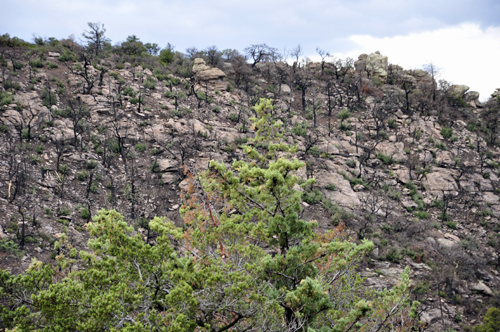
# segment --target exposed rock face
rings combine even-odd
[[[469,87],[465,85],[452,85],[450,88],[450,92],[456,97],[463,97],[465,93],[469,90]]]
[[[432,169],[432,172],[428,173],[425,180],[423,182],[425,189],[433,195],[438,197],[442,196],[442,191],[457,190],[458,186],[453,177],[450,173],[450,170],[443,168],[436,168],[438,167]]]
[[[387,156],[391,156],[395,161],[401,162],[406,160],[407,158],[404,151],[404,143],[400,142],[396,143],[387,142],[383,142],[378,145],[376,149],[377,152],[381,152],[383,154]]]
[[[195,58],[192,70],[194,74],[195,73],[197,78],[204,81],[210,80],[214,80],[225,77],[225,73],[221,70],[217,68],[212,68],[209,66],[207,66],[204,60],[200,58]]]
[[[335,202],[341,205],[349,207],[358,206],[360,202],[356,194],[351,187],[349,181],[345,180],[342,175],[334,172],[322,172],[316,177],[318,185],[323,188],[330,184],[334,185],[336,189],[332,191],[330,190],[323,190],[324,195],[331,199]]]
[[[195,74],[195,76],[199,82],[203,82],[209,85],[213,88],[220,90],[224,90],[228,85],[223,80],[226,75],[223,71],[217,68],[212,68],[209,66],[207,66],[204,60],[200,58],[195,58],[194,63],[192,70]]]
[[[494,294],[491,289],[487,286],[481,281],[476,282],[478,283],[472,284],[470,285],[470,289],[473,291],[479,292],[490,296],[494,296]]]
[[[225,77],[225,73],[221,70],[217,68],[211,68],[211,69],[199,71],[196,73],[196,77],[201,80],[204,81],[208,81],[221,79]]]
[[[491,95],[491,97],[496,98],[500,96],[500,88],[497,88]]]
[[[176,160],[168,159],[163,159],[158,161],[160,171],[163,172],[173,171],[177,170],[178,166],[178,162]]]
[[[379,51],[369,54],[362,54],[358,57],[358,61],[354,63],[356,71],[367,72],[371,76],[380,78],[384,81],[387,76],[388,62],[388,57],[381,55]]]
[[[466,101],[477,101],[479,99],[480,95],[480,93],[476,91],[470,91],[466,93],[465,98]]]

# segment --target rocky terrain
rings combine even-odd
[[[252,106],[261,98],[271,98],[274,104],[273,117],[280,120],[286,130],[285,141],[298,147],[296,156],[307,164],[301,175],[303,179],[316,178],[315,186],[303,192],[305,218],[318,220],[321,232],[343,223],[352,240],[371,239],[377,247],[359,268],[367,285],[379,289],[395,285],[405,266],[411,266],[413,282],[412,297],[420,301],[422,327],[429,331],[466,330],[479,323],[486,309],[499,306],[500,294],[500,197],[498,132],[500,127],[500,89],[485,103],[478,102],[479,94],[462,85],[452,85],[438,78],[438,72],[431,63],[425,70],[405,70],[378,53],[360,55],[358,60],[325,58],[317,63],[300,58],[290,61],[266,46],[259,57],[257,48],[249,49],[247,58],[235,51],[231,53],[212,50],[173,54],[165,63],[157,56],[131,52],[119,47],[91,56],[85,49],[65,41],[29,47],[0,45],[1,82],[0,107],[0,211],[2,267],[16,273],[25,271],[33,257],[46,262],[55,261],[54,243],[64,232],[73,247],[83,249],[88,238],[86,224],[98,209],[117,209],[143,236],[145,241],[153,241],[155,234],[148,229],[147,221],[154,216],[165,216],[181,226],[183,222],[179,212],[186,173],[205,169],[211,159],[228,163],[244,157],[240,146],[255,134],[247,119],[255,115]]]

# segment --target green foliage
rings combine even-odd
[[[429,213],[426,211],[416,211],[414,215],[418,218],[421,219],[429,219]]]
[[[20,90],[21,86],[20,87],[20,83],[16,82],[12,82],[11,80],[5,80],[3,83],[3,88],[4,86],[5,90],[13,89],[14,90]]]
[[[385,256],[385,260],[386,259],[392,262],[397,263],[402,259],[402,257],[398,250],[395,248],[391,248]]]
[[[238,120],[238,115],[234,114],[235,113],[230,113],[228,116],[229,120],[234,121],[232,122],[237,122]]]
[[[90,214],[89,210],[86,208],[82,208],[80,211],[80,216],[82,219],[86,219],[86,220],[90,218],[91,215]]]
[[[87,160],[85,164],[85,167],[88,169],[93,169],[97,167],[98,163],[96,160]]]
[[[47,65],[49,69],[53,69],[58,68],[58,65],[56,63],[48,62],[47,61]]]
[[[396,162],[393,158],[394,157],[385,155],[381,152],[377,152],[375,156],[377,159],[381,160],[384,164],[389,165],[390,165]]]
[[[448,139],[452,137],[453,133],[453,129],[449,127],[442,127],[441,131],[441,135],[446,139]]]
[[[144,83],[144,88],[146,88],[152,90],[156,89],[156,85],[155,80],[151,77],[149,75]]]
[[[44,88],[41,93],[42,103],[45,106],[49,108],[53,105],[56,105],[57,101],[56,94],[52,91],[50,91],[45,88]]]
[[[12,255],[17,257],[21,257],[23,255],[23,251],[20,250],[18,245],[11,240],[10,240],[6,238],[0,240],[0,253]]]
[[[313,205],[311,204],[316,204],[322,201],[323,197],[322,193],[317,189],[313,189],[306,191],[303,195],[302,199],[307,203]]]
[[[86,171],[82,171],[82,172],[77,173],[77,179],[80,181],[85,181],[88,176],[88,173]]]
[[[412,293],[417,294],[425,294],[429,293],[431,286],[430,288],[430,283],[426,280],[423,281],[416,284],[412,291]]]
[[[447,223],[446,221],[446,224],[449,228],[454,229],[456,229],[457,223],[452,221],[448,221]],[[446,219],[440,218],[444,220]]]
[[[61,166],[60,166],[59,170],[61,174],[65,175],[69,173],[69,166],[65,164]]]
[[[160,63],[164,65],[168,65],[172,63],[174,59],[174,56],[175,54],[173,50],[169,48],[168,48],[166,49],[165,49],[160,52],[159,59]]]
[[[387,124],[389,128],[393,129],[396,128],[396,122],[395,120],[391,118],[392,119],[387,120]]]
[[[270,119],[272,101],[262,100],[255,108],[258,118],[252,119],[257,133],[252,146],[243,146],[249,161],[237,160],[229,167],[211,160],[208,171],[189,178],[202,195],[186,192],[181,210],[185,226],[181,229],[165,219],[153,218],[148,228],[157,234],[154,245],[149,244],[125,222],[119,212],[100,210],[87,227],[91,237],[88,243],[89,250],[75,251],[64,233],[55,244],[57,268],[34,260],[26,272],[15,277],[6,271],[0,271],[0,303],[2,323],[8,328],[26,331],[42,330],[61,331],[100,331],[107,330],[142,331],[216,331],[263,330],[276,331],[295,330],[298,325],[303,326],[303,331],[344,331],[355,325],[360,327],[397,326],[400,330],[409,331],[411,327],[402,328],[400,316],[405,322],[416,317],[416,304],[409,300],[409,268],[405,270],[398,285],[389,290],[375,291],[363,288],[362,279],[355,271],[356,264],[373,249],[373,243],[365,240],[357,244],[340,238],[340,234],[333,231],[320,234],[315,232],[316,222],[301,219],[301,193],[293,188],[299,183],[296,173],[305,163],[287,157],[296,150],[281,142],[281,126]],[[26,296],[31,301],[18,301],[18,293]],[[315,180],[307,180],[302,186],[311,186]],[[77,261],[80,268],[68,273]],[[268,142],[257,151],[256,143]]]
[[[293,125],[292,132],[293,133],[298,136],[306,136],[309,128],[310,128],[310,125],[306,122],[301,122],[303,123],[297,122]]]
[[[342,122],[350,117],[351,115],[350,111],[348,109],[344,109],[340,111],[339,112],[337,116],[341,121]]]
[[[33,68],[42,68],[44,65],[41,59],[34,59],[29,61],[29,65]]]
[[[14,99],[12,95],[13,94],[11,94],[7,92],[2,91],[1,93],[0,91],[0,106],[8,105],[9,104],[13,103]]]
[[[160,164],[156,161],[154,161],[150,168],[151,172],[156,173],[160,172]]]
[[[325,186],[325,189],[331,191],[333,191],[337,189],[335,185],[333,184],[329,184]]]
[[[492,307],[486,313],[483,318],[483,324],[473,327],[472,331],[475,332],[496,332],[500,331],[500,309],[499,309]]]
[[[435,147],[444,151],[448,150],[447,149],[446,144],[440,141],[438,141],[435,143]]]
[[[71,213],[69,209],[70,208],[61,208],[59,211],[58,216],[69,216]]]
[[[76,61],[74,53],[66,49],[63,49],[60,56],[59,56],[58,60],[62,62],[72,61]]]
[[[4,124],[0,124],[0,133],[5,133],[9,131],[9,130],[8,126]]]
[[[135,150],[139,152],[144,152],[146,149],[146,145],[143,143],[139,143],[135,144]]]

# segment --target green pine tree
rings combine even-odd
[[[90,251],[76,252],[63,236],[58,243],[58,266],[54,267],[34,261],[25,274],[15,276],[0,270],[0,316],[5,327],[23,331],[214,331],[378,331],[389,327],[409,331],[408,318],[415,318],[416,304],[409,300],[409,268],[401,277],[401,281],[395,288],[378,292],[364,289],[361,277],[355,271],[356,264],[373,248],[373,243],[366,241],[359,243],[343,240],[340,230],[320,233],[315,222],[301,219],[301,191],[297,188],[299,180],[295,173],[305,164],[291,157],[295,149],[282,142],[281,123],[273,121],[271,100],[262,100],[255,108],[258,118],[252,119],[257,134],[251,145],[242,147],[248,156],[248,161],[235,161],[231,167],[212,161],[207,171],[192,178],[182,210],[186,227],[180,228],[162,218],[154,218],[150,223],[151,230],[157,234],[154,245],[147,244],[124,220],[118,212],[101,210],[87,227],[92,237],[88,244]],[[315,180],[307,180],[301,187],[312,185]]]

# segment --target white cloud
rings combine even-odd
[[[460,25],[426,32],[386,38],[378,38],[367,35],[354,35],[349,38],[356,46],[355,50],[342,54],[335,55],[341,57],[349,56],[356,59],[362,53],[370,53],[378,50],[382,54],[388,56],[390,63],[397,64],[406,69],[421,68],[423,64],[433,62],[441,71],[440,78],[456,84],[465,84],[472,90],[480,92],[480,100],[486,100],[495,89],[500,87],[500,27],[490,27],[482,30],[479,25],[472,23],[465,23]]]

